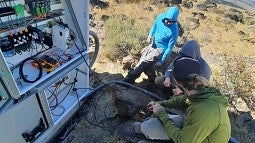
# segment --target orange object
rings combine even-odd
[[[56,68],[60,63],[60,62],[51,57],[47,55],[44,55],[40,57],[39,60],[38,60],[41,65],[43,70],[47,72],[51,72],[56,69]],[[37,69],[39,68],[38,64],[32,61],[31,65],[37,68]]]

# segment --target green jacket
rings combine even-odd
[[[165,107],[176,108],[183,108],[187,107],[187,117],[185,121],[184,125],[182,129],[178,128],[172,120],[168,117],[168,113],[163,109],[158,110],[155,114],[162,122],[169,137],[176,143],[227,143],[230,137],[231,132],[231,128],[229,119],[226,107],[228,106],[227,100],[220,92],[213,88],[206,88],[203,92],[189,96],[178,96],[172,99],[158,102],[160,104]]]

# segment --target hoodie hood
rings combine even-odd
[[[179,12],[179,8],[177,7],[170,7],[165,14],[165,18],[167,18],[171,20],[172,21],[177,21],[178,20]]]
[[[179,52],[180,53],[184,55],[185,56],[186,56],[199,60],[201,58],[200,47],[200,46],[196,41],[192,40],[190,41],[188,41],[184,44]]]
[[[228,102],[227,97],[223,96],[217,89],[210,87],[211,88],[207,87],[200,93],[196,94],[195,94],[188,97],[191,102],[194,101],[196,102],[197,101],[201,100],[210,99],[215,101],[221,104],[225,107],[229,106],[228,105]]]

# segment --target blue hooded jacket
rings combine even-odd
[[[177,40],[178,36],[178,26],[177,22],[179,13],[179,11],[178,7],[170,7],[165,14],[161,14],[156,18],[148,36],[149,37],[154,37],[152,44],[154,46],[152,47],[161,48],[164,52],[160,61],[159,59],[159,62],[162,63],[172,51],[173,48]],[[174,22],[172,25],[168,26],[167,26],[164,21],[166,17],[167,18]]]
[[[177,58],[184,57],[189,57],[198,60],[201,66],[201,68],[200,75],[208,80],[210,80],[211,74],[211,70],[209,66],[205,60],[201,57],[200,46],[196,41],[192,40],[188,41],[183,45],[181,50],[179,52],[179,56],[178,54]],[[170,64],[167,69],[165,73],[166,78],[167,77],[171,77],[171,73],[173,66],[174,65]]]

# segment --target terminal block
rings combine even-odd
[[[32,15],[37,17],[46,18],[47,15],[50,9],[50,0],[25,0],[25,3],[28,7],[29,8],[28,13],[32,14]]]

